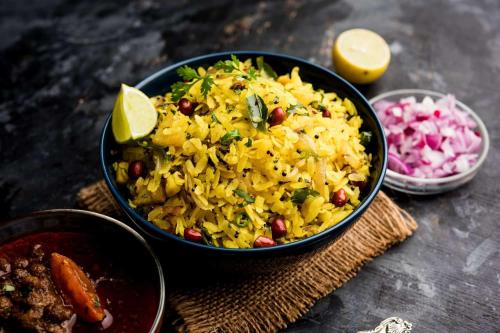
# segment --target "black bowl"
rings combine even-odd
[[[379,190],[386,172],[387,156],[387,148],[382,127],[372,107],[359,91],[346,81],[330,70],[299,58],[274,53],[251,51],[236,51],[211,54],[189,59],[164,68],[140,82],[136,87],[150,96],[165,94],[171,85],[180,80],[175,70],[181,66],[186,65],[196,68],[200,66],[205,67],[212,65],[219,60],[228,60],[231,54],[237,55],[240,59],[255,58],[262,55],[266,62],[270,64],[279,75],[290,72],[293,67],[299,66],[301,78],[306,82],[312,83],[316,89],[322,89],[335,92],[342,98],[347,97],[353,102],[364,121],[362,130],[370,130],[374,136],[367,150],[373,154],[373,165],[371,177],[360,205],[346,218],[334,226],[320,233],[302,240],[269,248],[243,249],[232,249],[212,247],[187,241],[179,237],[162,230],[144,218],[135,210],[128,205],[127,194],[115,183],[112,165],[116,158],[111,155],[111,150],[118,148],[111,130],[111,114],[107,119],[102,133],[100,145],[100,161],[105,180],[116,200],[125,213],[138,228],[145,234],[164,245],[175,248],[176,258],[180,255],[186,255],[197,258],[199,262],[240,263],[245,266],[254,260],[261,263],[263,259],[283,258],[294,259],[300,254],[306,254],[333,241],[358,219],[372,202]]]

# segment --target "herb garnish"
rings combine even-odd
[[[209,246],[213,246],[213,241],[212,237],[206,228],[202,227],[201,229],[203,242],[207,245]]]
[[[368,131],[364,131],[360,133],[360,143],[364,146],[368,145],[371,141],[372,137],[372,132]]]
[[[220,140],[220,143],[225,146],[229,145],[233,140],[241,140],[241,136],[239,130],[237,129],[227,132]]]
[[[254,67],[250,67],[247,73],[243,71],[239,68],[240,62],[238,58],[234,55],[231,55],[231,60],[226,60],[224,61],[220,60],[213,66],[217,69],[222,70],[226,73],[231,73],[234,71],[238,72],[237,73],[237,77],[248,80],[255,80],[257,75],[257,73]]]
[[[243,206],[247,204],[253,203],[255,202],[255,198],[246,192],[240,189],[236,189],[232,191],[240,197],[244,199],[245,202]]]
[[[286,113],[290,115],[296,113],[299,109],[303,108],[303,105],[301,104],[297,104],[295,105],[291,105],[287,108]]]
[[[277,74],[269,64],[265,63],[262,56],[256,58],[257,68],[258,66],[259,71],[266,73],[268,76],[274,79],[278,78]]]
[[[257,129],[261,131],[265,131],[268,114],[268,110],[262,98],[258,95],[254,94],[247,97],[247,105],[249,117],[251,121],[253,126]]]
[[[213,111],[211,114],[211,118],[213,122],[215,122],[219,124],[221,124],[221,123]]]
[[[319,196],[320,193],[316,191],[309,188],[302,188],[294,191],[294,193],[291,198],[292,203],[301,204],[306,200],[307,196]]]
[[[246,212],[242,212],[237,216],[235,220],[235,224],[240,228],[245,227],[249,224],[250,220],[250,219],[247,213]]]
[[[192,68],[186,65],[177,69],[177,74],[181,77],[184,82],[179,81],[171,86],[172,94],[172,100],[177,103],[189,90],[194,84],[201,80],[201,91],[204,97],[206,97],[210,91],[212,86],[214,83],[213,78],[209,75],[201,76]]]
[[[253,142],[254,141],[250,138],[248,138],[246,143],[245,144],[246,147],[251,147]]]

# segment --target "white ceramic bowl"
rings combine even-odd
[[[470,115],[473,120],[477,123],[477,129],[480,133],[482,140],[481,148],[478,159],[475,165],[465,172],[450,176],[441,178],[418,178],[401,174],[389,169],[387,169],[384,185],[395,190],[406,193],[420,195],[436,194],[452,190],[470,181],[477,173],[479,169],[484,162],[488,153],[490,144],[489,136],[485,125],[475,112],[467,106],[458,100],[456,103],[457,107]],[[380,100],[387,100],[393,102],[399,101],[400,99],[413,96],[420,102],[425,96],[429,96],[434,99],[443,97],[446,95],[441,93],[427,90],[417,89],[402,89],[388,92],[379,95],[368,101],[373,105]]]

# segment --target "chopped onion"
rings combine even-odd
[[[105,314],[105,318],[102,320],[101,325],[104,330],[108,328],[112,325],[113,321],[113,317],[109,311],[105,310],[104,309]]]
[[[427,96],[419,103],[414,96],[402,99],[398,102],[392,102],[385,100],[378,101],[374,106],[384,127],[389,149],[389,169],[399,173],[420,178],[438,178],[464,172],[471,168],[477,161],[482,141],[481,137],[474,130],[477,125],[469,115],[457,107],[455,97],[450,94],[434,102],[431,97]]]
[[[76,314],[73,313],[69,320],[68,320],[63,323],[63,327],[65,328],[66,332],[67,333],[72,333],[72,330],[75,324],[76,324],[77,318]]]

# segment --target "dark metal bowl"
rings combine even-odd
[[[103,129],[100,145],[100,164],[107,184],[116,200],[124,212],[143,233],[165,246],[174,248],[175,256],[186,255],[196,258],[199,262],[207,262],[227,263],[229,260],[232,264],[251,267],[253,261],[261,263],[267,259],[280,257],[283,262],[294,259],[300,254],[307,254],[333,241],[358,219],[372,202],[379,190],[386,172],[387,156],[387,148],[382,127],[372,107],[359,91],[346,81],[330,70],[299,58],[274,53],[250,51],[236,51],[211,54],[189,59],[164,68],[143,80],[135,86],[150,96],[166,94],[170,85],[180,80],[175,70],[181,66],[186,65],[196,68],[200,66],[207,67],[220,60],[229,59],[230,55],[234,54],[243,59],[263,56],[266,62],[270,64],[279,75],[290,72],[293,67],[300,66],[300,74],[302,79],[313,84],[316,89],[323,89],[327,91],[333,91],[343,98],[347,97],[354,103],[363,120],[363,130],[370,130],[373,134],[372,140],[368,148],[373,157],[373,164],[372,173],[363,199],[358,207],[346,218],[334,226],[318,234],[299,241],[267,248],[245,249],[232,249],[212,247],[187,241],[163,230],[148,221],[135,210],[129,206],[127,194],[116,184],[112,165],[116,158],[112,156],[110,152],[118,147],[113,137],[111,126],[111,114],[107,119]]]
[[[165,309],[165,281],[161,264],[154,252],[143,237],[130,227],[119,221],[104,215],[87,211],[71,209],[56,209],[37,212],[5,222],[0,223],[0,245],[9,241],[32,233],[48,231],[69,231],[90,233],[92,234],[109,236],[110,240],[121,246],[137,246],[138,249],[143,249],[149,263],[157,274],[159,301],[157,313],[149,333],[159,333],[160,331]],[[152,277],[145,277],[153,281]]]

